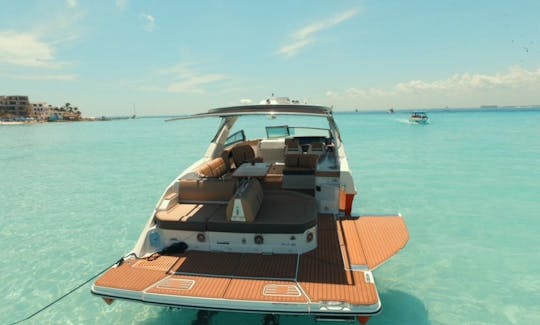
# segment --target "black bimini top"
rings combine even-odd
[[[261,105],[251,105],[235,106],[211,109],[207,113],[203,113],[170,119],[169,121],[185,119],[209,117],[222,117],[248,115],[266,115],[270,114],[289,115],[322,116],[323,117],[333,114],[331,108],[322,106],[291,104],[263,104]]]

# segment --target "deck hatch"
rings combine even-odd
[[[156,288],[163,289],[167,289],[178,290],[187,291],[191,290],[194,286],[196,282],[196,281],[191,279],[187,279],[169,278],[159,283],[156,287]]]
[[[272,296],[293,297],[297,297],[301,296],[301,294],[297,286],[293,285],[285,285],[269,284],[264,286],[263,291],[263,295],[266,296]]]

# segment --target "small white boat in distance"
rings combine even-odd
[[[133,249],[94,283],[91,290],[109,303],[116,299],[181,308],[198,309],[201,317],[211,317],[210,311],[233,311],[265,314],[265,324],[277,324],[279,314],[312,316],[320,320],[357,320],[364,324],[382,308],[372,271],[387,261],[406,245],[410,236],[402,216],[352,216],[353,200],[357,192],[341,135],[329,107],[300,104],[296,101],[270,99],[261,104],[218,108],[178,120],[193,118],[218,118],[222,120],[204,156],[189,167],[171,182],[162,195]],[[259,134],[248,138],[247,131]]]
[[[412,112],[409,119],[410,122],[421,124],[425,124],[427,123],[429,118],[425,112],[415,111],[416,112]]]

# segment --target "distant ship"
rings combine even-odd
[[[395,112],[393,108],[390,108],[388,111],[389,114],[394,114]]]
[[[429,119],[426,113],[424,112],[414,111],[410,116],[409,121],[413,123],[423,124],[427,124]]]

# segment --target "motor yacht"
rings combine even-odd
[[[426,113],[425,112],[421,112],[415,111],[416,112],[412,112],[409,118],[409,121],[413,123],[422,124],[427,124],[429,119]]]
[[[353,213],[353,201],[357,192],[341,135],[335,121],[331,108],[282,99],[264,101],[260,104],[211,109],[207,112],[176,119],[207,118],[220,119],[220,124],[203,157],[191,165],[168,185],[143,229],[133,249],[107,271],[92,285],[91,291],[109,303],[117,299],[171,307],[196,309],[202,311],[232,311],[265,314],[265,324],[276,324],[279,315],[306,315],[321,320],[357,320],[364,324],[382,308],[372,271],[387,261],[406,245],[409,235],[402,215],[378,216],[358,216]]]

